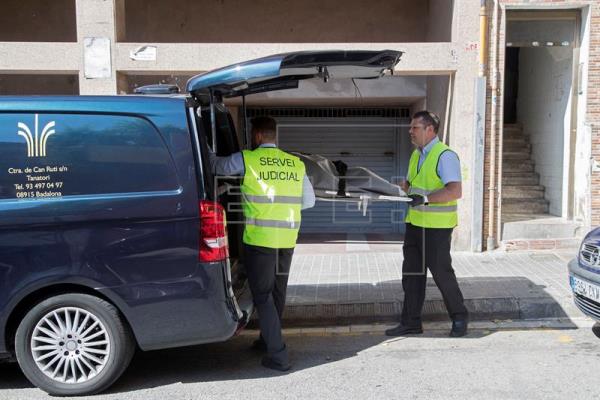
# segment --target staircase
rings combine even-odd
[[[502,209],[503,215],[511,216],[520,215],[524,218],[529,215],[547,214],[549,209],[549,203],[544,197],[544,187],[539,184],[539,176],[534,170],[535,164],[531,157],[531,145],[529,141],[529,137],[524,134],[521,126],[517,124],[506,124],[504,128],[502,194]]]
[[[580,224],[557,217],[549,214],[549,203],[544,196],[545,188],[540,183],[540,177],[535,171],[535,163],[531,157],[531,145],[528,135],[524,133],[521,124],[506,124],[504,127],[502,193],[502,247],[508,250],[577,249],[580,240],[578,236],[580,229]]]

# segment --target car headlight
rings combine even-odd
[[[581,247],[580,252],[580,259],[583,263],[593,267],[600,267],[600,247],[593,243],[588,242],[586,243],[584,242]]]

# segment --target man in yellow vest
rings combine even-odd
[[[301,210],[314,206],[315,198],[314,191],[305,173],[305,166],[300,159],[277,148],[276,123],[271,117],[257,117],[252,120],[252,150],[244,150],[227,157],[215,157],[211,154],[211,165],[216,175],[243,175],[241,190],[243,198],[243,206],[245,225],[243,237],[245,262],[248,280],[258,314],[261,337],[252,345],[255,349],[266,350],[267,354],[262,360],[262,366],[281,371],[288,371],[290,367],[288,352],[281,333],[281,319],[284,309],[288,277],[301,220]]]
[[[412,143],[417,147],[410,158],[407,179],[403,188],[412,200],[409,205],[406,221],[406,229],[403,250],[404,257],[402,282],[404,293],[404,299],[400,325],[385,332],[389,336],[399,336],[422,333],[421,313],[425,298],[428,267],[441,293],[449,315],[453,322],[450,337],[461,337],[467,334],[468,314],[452,265],[450,253],[452,232],[457,223],[457,201],[462,195],[460,163],[457,155],[438,139],[439,117],[432,112],[420,111],[413,116],[410,126],[410,135]]]

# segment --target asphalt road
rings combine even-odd
[[[287,341],[295,367],[289,374],[272,372],[259,366],[260,356],[247,349],[253,337],[243,336],[226,343],[138,354],[122,378],[107,392],[93,398],[98,399],[245,399],[430,399],[588,399],[599,398],[600,339],[596,338],[589,328],[576,329],[546,329],[472,330],[468,337],[460,339],[447,338],[447,330],[429,330],[423,335],[405,338],[388,339],[380,333],[362,334],[315,334],[289,335]],[[48,398],[44,393],[32,387],[14,364],[0,365],[0,399],[18,400]]]

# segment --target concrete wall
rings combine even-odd
[[[125,36],[117,38],[121,41],[132,42],[226,43],[249,43],[272,42],[289,43],[408,42],[450,41],[451,13],[451,0],[432,0],[435,6],[426,1],[414,0],[349,0],[341,2],[334,0],[283,0],[277,1],[265,0],[249,1],[235,0],[125,0],[125,28],[119,30]],[[430,10],[436,19],[429,17]]]
[[[252,2],[237,0],[74,0],[76,16],[76,39],[70,43],[58,42],[43,42],[46,38],[37,36],[38,42],[0,40],[0,74],[78,74],[80,94],[98,95],[129,91],[133,76],[143,76],[143,80],[155,80],[142,75],[160,75],[162,79],[216,68],[238,62],[277,53],[304,50],[328,50],[334,48],[353,50],[378,50],[386,48],[405,52],[392,80],[380,83],[399,82],[397,77],[443,75],[453,74],[455,78],[450,131],[450,145],[459,153],[465,173],[465,185],[459,207],[460,225],[455,231],[454,249],[464,250],[469,248],[472,201],[469,186],[472,153],[473,113],[474,106],[473,85],[477,70],[477,42],[479,38],[479,0],[405,0],[291,1],[259,0]],[[363,95],[357,97],[350,86],[340,85],[340,99],[309,97],[309,103],[334,102],[340,104],[391,106],[400,102],[423,102],[424,97],[409,97],[396,93],[395,86],[379,88],[386,96],[364,96],[371,91],[360,82],[358,86]],[[102,78],[86,78],[85,38],[100,38],[99,43],[110,43],[110,53],[103,51],[101,63],[111,72]],[[131,55],[144,45],[156,45],[156,58],[140,61]],[[16,26],[13,22],[13,29],[27,30],[30,25]],[[65,17],[64,24],[70,24],[72,20]],[[49,0],[38,4],[46,5],[53,2]],[[448,37],[448,24],[452,34]]]
[[[75,0],[2,0],[0,10],[0,42],[16,41],[21,42],[26,41],[49,42],[77,42],[75,7]]]
[[[564,40],[572,44],[575,39],[575,22],[570,20],[546,20],[530,21],[532,20],[522,21],[508,21],[506,26],[507,30],[506,42],[519,43],[529,43],[536,41],[541,43],[550,42],[562,43]]]
[[[519,69],[519,93],[517,103],[517,120],[523,123],[524,132],[530,135],[532,146],[532,157],[535,162],[535,169],[540,175],[540,184],[546,187],[545,196],[550,203],[550,213],[559,216],[563,215],[563,176],[564,145],[570,129],[570,98],[572,75],[572,48],[550,47],[548,48],[522,48],[520,52]]]
[[[439,133],[440,139],[441,141],[444,129],[444,123],[446,114],[447,100],[449,85],[449,76],[445,76],[427,76],[427,110],[434,112],[440,117],[440,124]]]
[[[0,74],[0,95],[75,95],[79,94],[79,89],[78,78],[76,74],[72,75],[37,75],[15,74]]]
[[[591,7],[585,7],[582,11],[582,21],[580,35],[580,44],[578,85],[574,101],[577,101],[576,132],[575,149],[573,170],[571,174],[573,181],[573,216],[574,220],[582,222],[583,228],[586,232],[590,230],[592,222],[591,164],[592,160],[592,127],[586,119],[588,90],[594,90],[598,88],[588,86],[589,73],[588,68],[590,62],[591,14]]]

